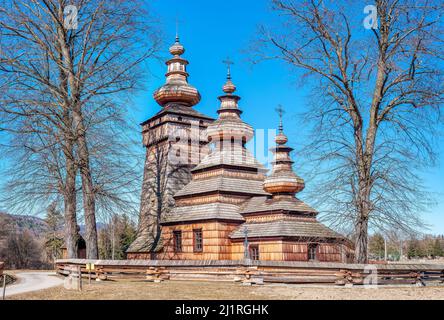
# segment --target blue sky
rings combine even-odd
[[[164,43],[161,53],[165,59],[169,58],[168,48],[174,41],[177,17],[179,21],[179,36],[186,50],[184,57],[189,60],[188,71],[190,75],[189,82],[201,92],[202,100],[195,108],[199,111],[214,117],[219,106],[218,96],[222,94],[221,88],[225,81],[226,67],[222,62],[228,55],[235,63],[232,67],[233,81],[237,87],[237,93],[242,98],[239,104],[243,111],[242,118],[256,129],[275,129],[278,123],[278,117],[274,110],[278,104],[282,104],[287,111],[284,117],[285,131],[290,140],[289,144],[296,149],[292,156],[297,158],[298,152],[307,141],[309,129],[301,124],[299,115],[305,111],[308,103],[308,89],[299,82],[298,75],[291,71],[289,67],[278,61],[267,61],[253,66],[249,60],[248,47],[255,38],[258,24],[278,24],[279,18],[276,12],[270,12],[270,0],[250,0],[236,1],[232,0],[216,1],[188,0],[151,0],[150,5],[153,16],[158,23]],[[420,213],[430,226],[429,233],[444,234],[444,171],[442,167],[444,163],[444,141],[442,137],[438,146],[440,157],[438,166],[428,169],[422,176],[429,191],[434,193],[438,205],[425,213]],[[139,123],[147,119],[161,109],[152,98],[152,92],[165,82],[166,67],[163,61],[153,61],[149,63],[150,74],[144,80],[145,88],[135,96],[131,108],[135,121]],[[303,173],[303,168],[295,167],[297,173]],[[5,162],[0,161],[0,171],[5,166]],[[299,195],[304,201],[304,191]]]
[[[299,114],[305,111],[308,100],[308,93],[288,67],[277,61],[267,61],[253,66],[249,61],[248,48],[254,38],[259,24],[276,24],[279,18],[276,13],[270,12],[270,1],[244,1],[156,0],[151,2],[151,8],[159,22],[164,42],[162,53],[165,58],[169,57],[167,50],[174,40],[176,20],[178,17],[180,39],[186,50],[184,57],[189,60],[188,71],[190,75],[189,82],[199,89],[203,99],[195,108],[204,113],[215,117],[219,102],[216,97],[222,94],[221,87],[225,80],[226,68],[222,61],[228,56],[236,63],[232,68],[233,81],[237,87],[237,93],[241,96],[240,107],[244,111],[242,118],[256,129],[264,129],[275,128],[278,122],[278,117],[274,110],[278,104],[282,104],[287,111],[284,117],[286,132],[290,139],[290,143],[295,149],[293,156],[297,156],[297,152],[306,141],[309,129],[299,127]],[[444,234],[444,183],[444,172],[442,168],[444,161],[444,141],[440,139],[440,164],[436,167],[430,168],[422,175],[426,186],[430,192],[436,193],[437,206],[425,213],[420,213],[430,226],[429,233]],[[141,123],[160,109],[152,97],[152,92],[164,82],[165,65],[161,62],[151,62],[150,67],[151,75],[146,81],[145,90],[134,99],[134,117]]]

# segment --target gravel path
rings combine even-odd
[[[63,280],[56,276],[55,272],[19,272],[14,275],[19,279],[16,283],[6,287],[6,296],[8,296],[30,292],[53,287],[58,286],[63,284]]]

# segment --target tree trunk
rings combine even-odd
[[[368,223],[370,211],[370,181],[371,177],[365,176],[360,179],[359,189],[357,196],[357,220],[355,224],[355,263],[368,263]],[[367,172],[367,169],[362,171]]]
[[[74,107],[75,111],[73,111],[74,125],[77,132],[78,155],[79,159],[79,166],[82,185],[83,203],[85,222],[86,259],[98,259],[98,247],[95,208],[95,195],[92,177],[90,169],[89,154],[84,128],[83,119],[77,107]]]
[[[76,206],[76,171],[75,164],[72,158],[66,157],[66,175],[64,195],[64,209],[65,231],[65,243],[67,251],[67,258],[77,258],[77,242],[78,238],[77,231]]]
[[[356,237],[355,242],[355,257],[354,259],[355,263],[364,263],[364,264],[368,262],[368,218],[362,216],[358,221],[355,226],[355,233]]]
[[[87,143],[86,134],[80,98],[80,90],[81,84],[74,70],[74,66],[72,54],[73,50],[67,40],[66,30],[61,25],[58,29],[58,40],[63,58],[63,62],[65,67],[65,71],[69,86],[70,109],[72,113],[73,124],[73,128],[75,136],[75,140],[78,148],[78,163],[82,184],[83,207],[84,211],[85,223],[86,259],[98,259],[98,247],[96,223],[95,210],[95,195],[92,177],[90,168],[89,153]],[[58,11],[59,21],[63,21],[63,10],[60,5]]]

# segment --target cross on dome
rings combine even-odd
[[[226,59],[222,61],[223,63],[227,65],[227,80],[223,87],[223,91],[229,95],[230,95],[236,90],[236,86],[232,83],[231,78],[231,67],[229,67],[235,63],[229,59],[231,58],[227,57]]]
[[[234,63],[234,62],[229,59],[231,58],[227,57],[226,59],[222,61],[223,63],[227,65],[227,79],[231,79],[231,73],[230,66],[235,64]]]
[[[275,109],[275,110],[278,114],[280,119],[279,126],[279,132],[282,133],[283,133],[283,115],[285,112],[285,111],[280,103]]]

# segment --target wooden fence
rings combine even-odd
[[[102,280],[111,279],[149,280],[158,282],[166,280],[233,281],[249,284],[278,283],[313,284],[348,285],[377,284],[416,284],[423,285],[444,283],[444,265],[428,264],[396,264],[374,265],[330,263],[277,261],[247,261],[243,260],[237,261],[229,260],[225,261],[217,260],[200,261],[196,260],[103,260],[65,259],[56,261],[57,273],[68,276],[73,267],[80,267],[83,275]],[[94,264],[94,270],[86,270],[87,264]]]

